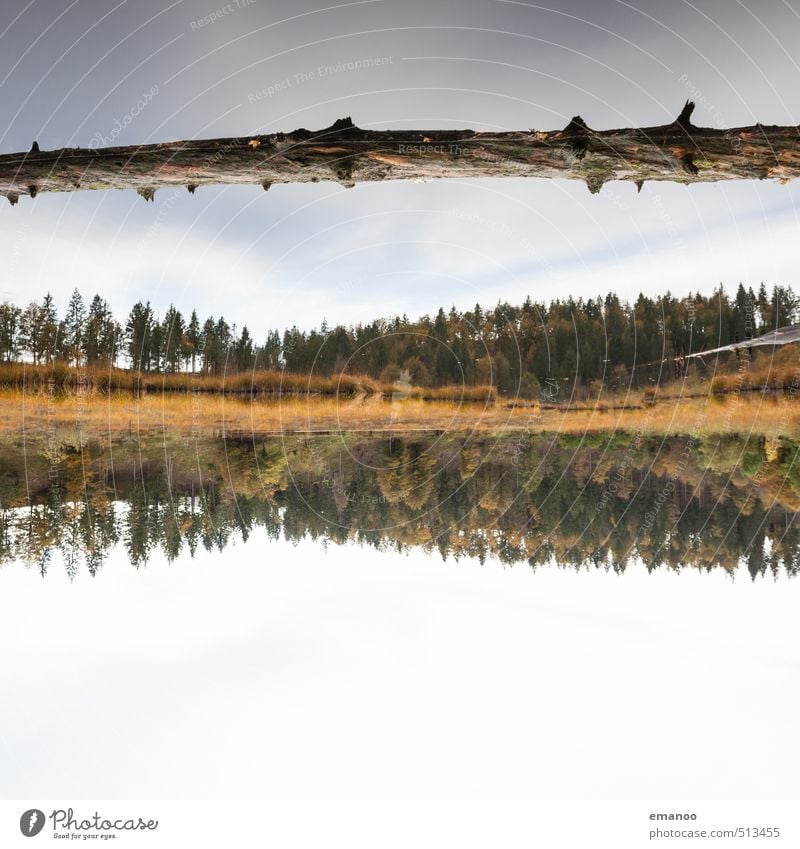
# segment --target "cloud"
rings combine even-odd
[[[277,187],[267,194],[249,187],[205,189],[192,199],[187,193],[164,193],[150,205],[128,192],[73,198],[45,198],[1,212],[0,250],[8,257],[6,296],[19,304],[52,290],[62,308],[75,285],[88,297],[98,291],[122,320],[136,299],[149,300],[160,313],[172,302],[185,313],[196,307],[201,316],[223,314],[230,323],[247,324],[258,339],[270,328],[360,322],[403,313],[413,317],[455,304],[460,310],[480,303],[594,296],[611,290],[630,300],[640,293],[710,291],[718,284],[798,283],[795,253],[797,187],[752,183],[695,186],[647,185],[639,196],[629,184],[610,184],[596,197],[574,182],[533,180],[414,183],[401,182],[343,190],[329,185]]]

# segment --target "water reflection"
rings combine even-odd
[[[447,433],[397,436],[358,434],[231,440],[157,436],[60,448],[57,453],[27,444],[25,451],[3,450],[0,480],[0,562],[24,561],[45,575],[59,563],[71,577],[83,568],[96,575],[114,547],[121,546],[137,568],[159,549],[171,560],[184,551],[221,550],[261,526],[269,537],[404,550],[413,547],[454,557],[496,558],[507,564],[592,566],[622,571],[639,557],[650,567],[746,569],[751,576],[783,573],[794,575],[800,565],[800,467],[797,442],[760,438],[648,439],[622,433],[578,437],[502,435],[492,438]]]

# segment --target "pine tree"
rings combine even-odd
[[[85,330],[86,311],[83,298],[76,287],[69,300],[64,321],[65,338],[63,344],[68,360],[73,362],[77,366],[81,359],[83,351],[83,345]]]
[[[202,340],[202,371],[204,375],[213,374],[217,358],[217,345],[214,319],[212,315],[203,323]]]
[[[44,297],[42,305],[43,319],[41,349],[47,363],[51,362],[55,355],[56,349],[58,343],[59,323],[57,312],[53,296],[48,291]]]
[[[164,352],[165,334],[163,326],[157,318],[153,319],[150,335],[150,349],[149,370],[160,374],[165,367]]]
[[[45,310],[43,306],[36,301],[31,301],[30,305],[21,313],[20,326],[19,345],[21,349],[30,353],[34,364],[39,364],[46,353],[46,331]]]
[[[107,305],[97,293],[92,300],[89,309],[82,344],[82,348],[86,363],[90,365],[97,364],[101,359],[101,350],[108,313]]]
[[[184,329],[184,323],[181,313],[171,304],[162,323],[163,351],[165,370],[171,372],[178,371],[182,354],[182,348]]]
[[[282,361],[281,356],[282,347],[279,333],[276,329],[268,332],[266,340],[261,350],[262,360],[260,364],[263,368],[277,370],[281,368]]]
[[[238,372],[249,371],[253,366],[253,362],[254,350],[252,338],[246,325],[242,328],[241,334],[236,344],[236,368]]]
[[[196,312],[193,308],[187,330],[187,337],[191,359],[191,369],[194,374],[196,368],[196,358],[201,346],[201,330],[199,320]]]
[[[0,306],[0,358],[6,361],[12,361],[17,358],[20,348],[20,332],[22,312],[19,308],[4,301]]]
[[[125,329],[126,352],[130,362],[131,368],[137,370],[148,371],[150,366],[150,351],[152,316],[152,311],[148,301],[146,305],[138,301],[130,312]]]

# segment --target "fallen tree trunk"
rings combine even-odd
[[[800,325],[790,325],[770,331],[758,337],[746,339],[742,341],[719,347],[683,355],[676,359],[687,360],[693,358],[698,358],[722,352],[768,346],[775,347],[800,342]]]
[[[22,194],[33,197],[42,192],[112,189],[135,189],[148,201],[160,187],[185,186],[191,192],[205,184],[260,184],[265,188],[278,183],[336,181],[348,187],[360,182],[399,179],[425,180],[443,178],[508,177],[570,178],[583,180],[594,194],[610,180],[633,181],[639,189],[648,180],[688,183],[741,179],[775,179],[784,182],[800,175],[800,135],[797,127],[761,126],[722,130],[694,126],[689,119],[695,104],[688,101],[676,121],[662,126],[594,131],[577,116],[562,130],[505,132],[362,130],[345,117],[326,129],[244,137],[94,149],[72,148],[42,152],[35,141],[30,152],[0,156],[0,192],[14,204]]]

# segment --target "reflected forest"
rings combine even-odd
[[[0,446],[1,562],[21,561],[45,575],[56,567],[73,577],[83,569],[96,576],[113,550],[118,547],[136,569],[160,552],[169,560],[202,549],[220,552],[261,528],[272,539],[315,540],[322,544],[354,544],[401,551],[418,548],[457,559],[465,557],[538,567],[612,569],[619,572],[640,559],[650,568],[746,570],[751,577],[796,573],[800,565],[800,466],[797,442],[785,438],[697,437],[650,438],[621,432],[575,436],[552,434],[469,435],[449,432],[397,436],[350,433],[238,439],[173,437],[125,438],[50,451],[20,442]]]

